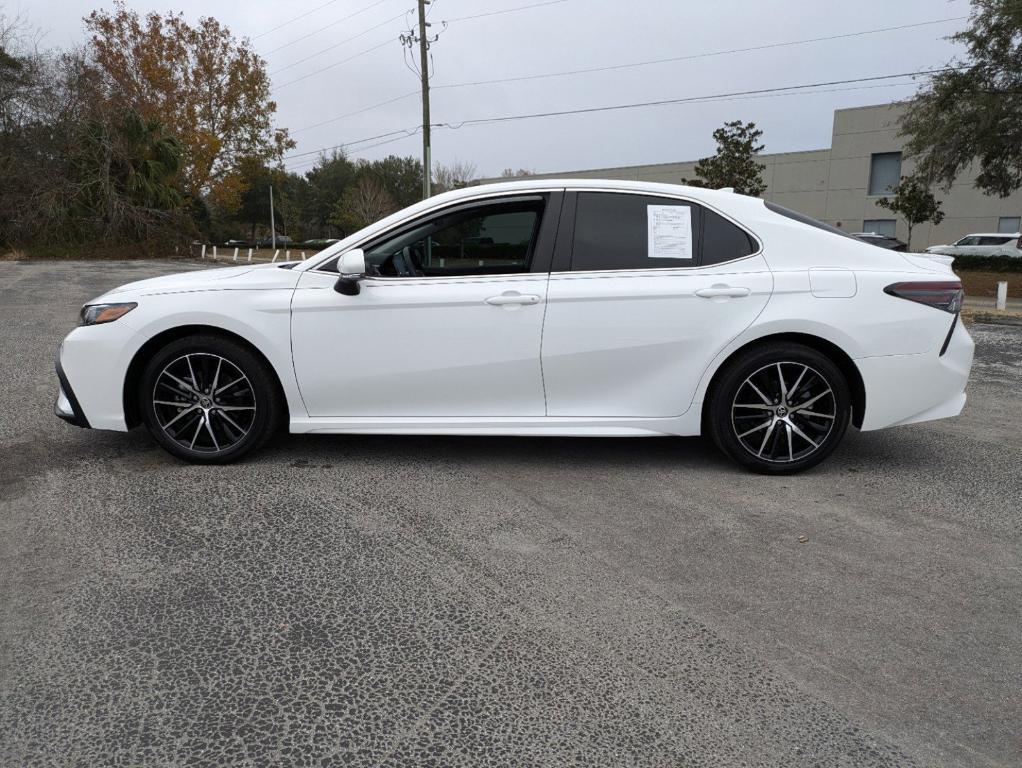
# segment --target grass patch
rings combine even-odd
[[[1022,273],[1016,272],[979,271],[959,270],[958,259],[953,266],[957,275],[961,280],[967,297],[982,297],[995,298],[998,281],[1008,281],[1008,296],[1012,298],[1022,298]]]

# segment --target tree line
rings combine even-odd
[[[166,252],[169,244],[182,244],[197,238],[215,242],[233,238],[252,240],[269,234],[270,211],[269,190],[272,185],[277,232],[299,240],[340,237],[419,199],[424,172],[419,159],[393,156],[373,161],[351,159],[341,152],[319,156],[311,169],[300,174],[286,171],[282,160],[295,143],[286,129],[274,127],[275,108],[265,61],[215,19],[206,17],[191,25],[178,13],[140,15],[118,0],[110,11],[96,10],[83,20],[89,37],[83,46],[67,51],[37,51],[24,24],[0,16],[0,235],[0,249],[30,248],[35,252],[86,253],[121,246]],[[436,192],[469,184],[476,170],[471,164],[458,162],[434,168]]]
[[[276,109],[265,61],[214,18],[204,17],[192,26],[178,13],[140,15],[117,0],[111,10],[96,10],[84,19],[87,42],[68,51],[39,51],[22,24],[0,16],[0,253],[15,248],[83,254],[117,245],[166,253],[167,246],[198,238],[215,242],[230,239],[254,240],[269,233],[271,186],[278,233],[300,240],[343,236],[419,199],[424,168],[416,158],[392,156],[372,161],[353,159],[340,152],[318,156],[309,170],[297,174],[284,169],[285,154],[296,145],[287,129],[274,126]],[[951,38],[965,46],[966,56],[932,78],[910,103],[901,125],[916,170],[895,189],[893,199],[881,201],[912,224],[942,216],[930,186],[949,186],[964,172],[978,166],[975,185],[985,193],[1006,196],[1022,186],[1022,4],[1015,0],[973,0],[969,25]],[[762,151],[761,132],[754,124],[733,120],[714,132],[718,153],[699,162],[693,184],[732,188],[741,193],[759,195],[765,190],[756,156]],[[468,185],[476,174],[472,164],[457,162],[432,168],[435,192]],[[508,169],[504,176],[530,175],[530,171]]]

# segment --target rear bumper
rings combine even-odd
[[[971,368],[975,345],[963,323],[957,322],[942,354],[937,350],[915,355],[895,355],[859,358],[855,362],[863,379],[866,401],[862,430],[866,431],[954,416],[960,413],[966,401],[965,389]]]
[[[91,428],[89,423],[68,380],[61,363],[62,344],[57,352],[55,366],[59,384],[58,394],[54,406],[54,412],[56,416],[73,425],[84,428]]]

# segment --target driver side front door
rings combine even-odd
[[[550,261],[562,194],[558,192],[479,201],[450,208],[401,226],[363,245],[367,258],[382,274],[364,278],[359,295],[347,296],[333,290],[337,272],[310,270],[302,274],[292,300],[292,353],[299,386],[310,417],[392,417],[427,418],[543,416],[546,411],[539,353]]]

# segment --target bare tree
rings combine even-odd
[[[434,164],[433,177],[433,188],[436,194],[469,186],[474,180],[476,173],[476,164],[455,159],[451,164],[445,165],[438,162]]]
[[[354,232],[386,216],[395,210],[394,202],[381,183],[371,175],[363,175],[355,184],[347,187],[341,198],[335,206],[329,222],[338,226],[347,233]]]
[[[520,168],[516,170],[509,167],[503,170],[500,177],[509,179],[514,178],[520,178],[529,177],[535,175],[535,172],[531,170]]]

